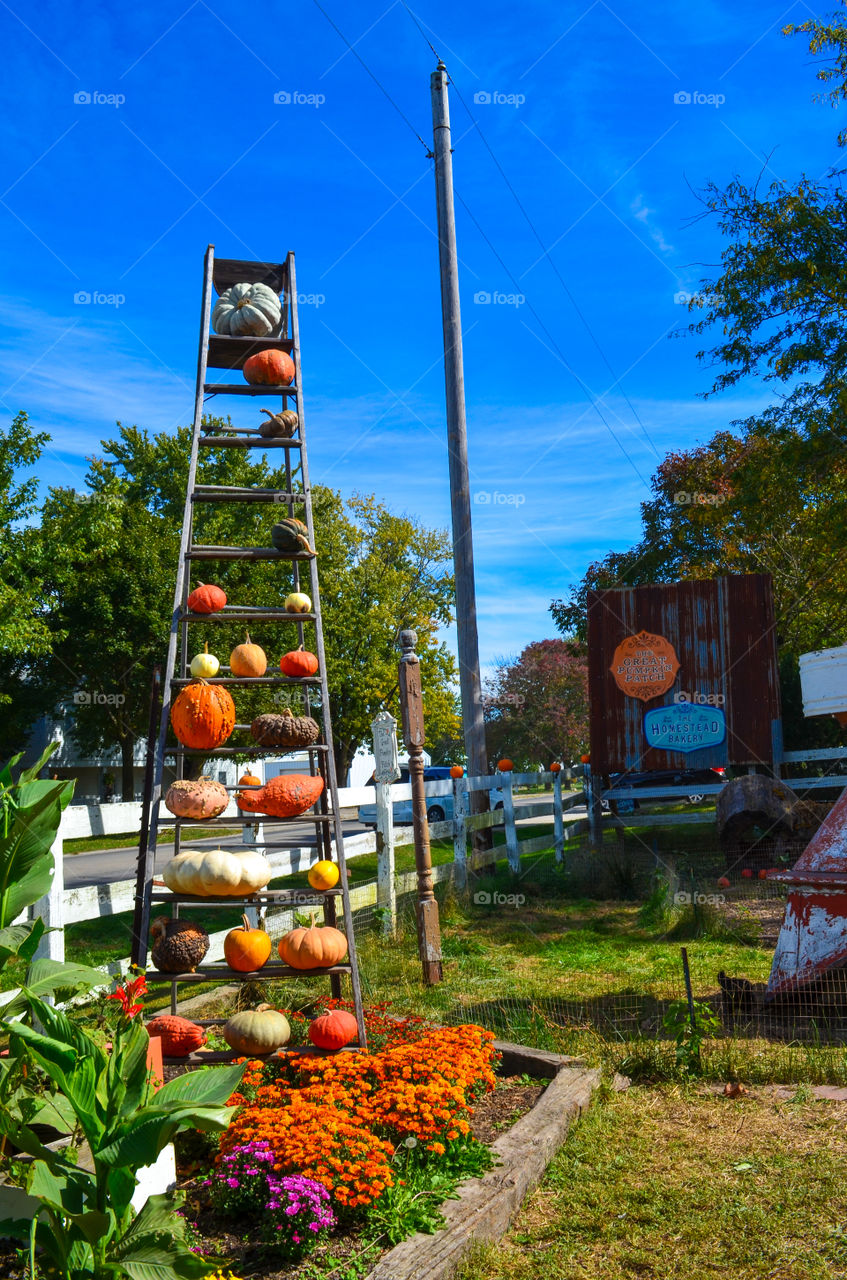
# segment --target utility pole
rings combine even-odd
[[[468,467],[461,322],[453,192],[451,140],[446,67],[441,61],[431,77],[431,88],[445,370],[448,447],[462,719],[470,776],[487,775],[488,764],[481,690]],[[471,812],[488,810],[488,792],[470,792]],[[473,841],[478,849],[489,846],[491,841]]]

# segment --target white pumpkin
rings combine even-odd
[[[272,868],[266,859],[255,850],[231,851],[219,849],[208,851],[190,851],[179,854],[166,865],[162,874],[165,884],[172,892],[190,894],[197,896],[223,897],[246,896],[264,888],[272,877]]]
[[[237,283],[222,293],[212,312],[211,321],[215,333],[233,336],[246,336],[269,337],[279,332],[282,310],[280,298],[269,286],[261,283]]]

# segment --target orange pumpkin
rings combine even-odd
[[[585,753],[580,756],[580,762],[584,764],[590,763],[590,754]]]
[[[187,597],[187,606],[190,611],[197,613],[210,614],[221,610],[227,604],[227,596],[221,588],[215,585],[202,583]]]
[[[295,366],[288,353],[270,348],[257,352],[246,360],[243,367],[243,373],[246,381],[251,384],[264,385],[288,385],[293,381],[295,374]]]
[[[288,652],[281,657],[279,664],[281,671],[286,675],[292,677],[307,677],[317,673],[319,665],[316,655],[308,651],[301,645],[298,650]]]
[[[464,776],[464,767],[460,765],[453,765],[450,769],[450,776],[453,778],[460,778]]]
[[[331,967],[340,963],[347,952],[347,939],[342,932],[331,926],[317,926],[313,923],[309,928],[295,928],[280,939],[278,945],[278,952],[281,960],[290,967],[300,970],[308,970]]]
[[[239,785],[258,787],[262,787],[262,779],[246,771],[239,780]],[[238,792],[235,797],[237,805],[242,808],[246,807],[243,802],[245,793]]]
[[[151,1020],[146,1027],[149,1035],[161,1037],[163,1055],[170,1057],[185,1057],[206,1043],[206,1036],[203,1029],[191,1021],[175,1015],[161,1015]]]
[[[550,766],[550,772],[555,774],[561,771],[562,767],[561,762],[553,762]]]
[[[497,765],[497,769],[502,772],[508,772],[513,770],[514,766],[512,760],[507,758],[502,758]]]
[[[235,928],[228,933],[224,941],[224,957],[229,967],[239,972],[247,973],[254,972],[262,968],[271,954],[272,944],[270,937],[264,930],[252,927],[246,913],[242,918],[242,925]]]
[[[267,669],[267,658],[263,649],[250,641],[249,632],[245,632],[246,641],[234,648],[230,655],[229,663],[232,676],[254,678],[263,676]]]
[[[238,803],[243,810],[282,818],[297,816],[311,807],[317,800],[324,790],[324,780],[317,776],[293,774],[281,775],[273,778],[258,791],[242,793]]]
[[[236,712],[232,697],[224,686],[209,684],[203,680],[198,680],[183,688],[172,705],[170,718],[173,729],[179,742],[192,749],[211,750],[223,744],[230,737],[236,722]]]
[[[316,1047],[330,1051],[339,1050],[358,1037],[358,1025],[355,1017],[348,1011],[337,1009],[323,1014],[311,1022],[308,1029],[308,1037]]]

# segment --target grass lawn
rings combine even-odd
[[[704,1091],[667,1086],[650,1089],[636,1087],[596,1103],[576,1124],[538,1189],[528,1197],[509,1233],[497,1246],[476,1250],[460,1272],[461,1280],[683,1280],[730,1276],[735,1280],[823,1280],[847,1276],[847,1246],[843,1190],[847,1177],[846,1102],[809,1101],[802,1087],[791,1101],[778,1101],[764,1088],[736,1100]]]

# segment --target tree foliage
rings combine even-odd
[[[548,639],[529,644],[515,660],[501,660],[484,693],[488,743],[492,763],[506,755],[521,769],[546,768],[554,761],[573,762],[588,746],[587,662],[584,649],[563,639]]]

